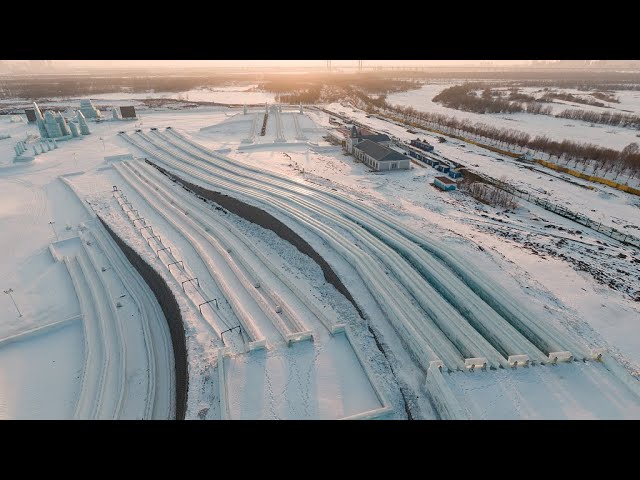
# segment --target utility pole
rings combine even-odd
[[[19,317],[22,317],[22,315],[12,295],[11,294],[13,291],[12,287],[7,290],[4,290],[4,293],[9,295],[15,307],[19,314]]]
[[[58,241],[58,236],[53,225],[55,224],[55,221],[50,221],[49,223],[51,226],[53,231],[56,238],[56,241]]]

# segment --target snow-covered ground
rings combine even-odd
[[[604,185],[590,183],[562,173],[537,165],[531,167],[508,157],[471,144],[450,138],[446,143],[439,144],[435,139],[438,135],[424,131],[417,135],[408,133],[406,128],[375,117],[367,118],[364,111],[347,109],[338,104],[331,104],[326,108],[336,112],[345,112],[350,118],[406,141],[419,137],[425,137],[437,146],[435,152],[472,169],[496,178],[506,177],[508,182],[537,196],[548,200],[553,203],[562,205],[571,210],[582,214],[594,220],[636,236],[640,235],[640,197]],[[311,116],[316,120],[316,116],[327,117],[323,112],[312,112]]]
[[[620,150],[630,143],[639,141],[637,130],[554,117],[547,115],[536,115],[525,113],[503,114],[483,114],[463,111],[447,107],[433,101],[433,97],[453,84],[427,84],[418,89],[389,95],[387,100],[391,105],[410,106],[420,111],[440,113],[459,118],[526,132],[533,136],[544,135],[559,142],[565,139],[583,143],[589,143]],[[544,104],[552,106],[554,114],[566,109],[582,109],[598,111],[606,111],[637,114],[640,101],[640,92],[636,91],[614,92],[619,98],[620,104],[610,103],[611,109],[579,104],[558,103]],[[531,94],[540,88],[522,88],[523,93]],[[574,90],[567,90],[568,93],[585,93]],[[566,92],[562,88],[557,91]],[[623,112],[628,109],[632,112]]]
[[[77,320],[56,330],[0,346],[0,420],[9,419],[65,419],[72,418],[81,387],[81,379],[83,367],[83,334],[81,322]]]
[[[359,274],[321,239],[286,221],[327,258],[367,316],[363,321],[351,303],[326,282],[318,265],[272,232],[199,200],[141,161],[105,163],[104,156],[130,153],[157,161],[116,133],[121,130],[152,153],[185,159],[177,170],[190,181],[203,182],[186,169],[196,160],[177,148],[194,148],[165,130],[168,126],[187,139],[229,156],[238,166],[268,170],[300,186],[299,194],[318,187],[381,210],[422,236],[442,243],[472,271],[481,272],[531,313],[538,321],[575,338],[587,349],[604,346],[631,372],[640,368],[637,301],[640,258],[638,252],[526,202],[509,212],[482,205],[460,192],[444,193],[430,185],[437,171],[415,165],[410,171],[375,174],[324,140],[329,116],[316,110],[283,109],[279,123],[271,111],[264,136],[260,135],[265,108],[253,108],[244,116],[242,108],[200,107],[188,110],[148,109],[142,113],[142,125],[123,122],[91,123],[91,136],[60,143],[60,148],[40,155],[32,163],[12,164],[13,145],[36,127],[0,121],[0,134],[11,133],[12,139],[0,140],[0,226],[2,251],[8,252],[0,272],[25,314],[19,318],[6,294],[0,304],[0,340],[83,312],[73,283],[63,264],[52,259],[48,246],[56,240],[50,220],[60,241],[93,233],[92,216],[58,175],[79,172],[66,178],[82,199],[90,201],[111,226],[173,283],[185,315],[190,371],[188,418],[341,418],[384,407],[381,397],[392,410],[384,418],[437,418],[425,387],[425,369],[409,352],[405,338],[391,325]],[[587,362],[444,375],[469,416],[481,418],[639,418],[639,400],[599,363]],[[85,336],[74,319],[66,326],[0,346],[0,372],[37,349],[42,363],[62,362],[54,405],[41,406],[46,384],[35,366],[0,376],[0,418],[70,418],[80,394]],[[593,191],[562,180],[561,174],[527,170],[502,156],[456,141],[436,145],[439,153],[497,177],[505,174],[515,183],[615,227],[640,228],[637,198],[599,185]],[[110,192],[116,184],[175,259],[184,261],[185,268],[167,267],[169,256],[157,256],[152,235],[141,232]],[[400,127],[349,109],[347,115],[404,139],[415,138]],[[221,336],[223,328],[240,324],[256,343],[265,340],[266,348],[245,352],[236,330]],[[118,275],[98,270],[108,289],[118,289]],[[344,333],[332,334],[324,323],[349,325],[351,342]],[[313,340],[294,341],[287,347],[286,335],[312,331]],[[208,177],[212,189],[226,191],[225,178]],[[203,297],[219,299],[219,307],[198,309]],[[198,276],[200,286],[179,286],[188,276]],[[346,224],[334,224],[334,231],[350,239]],[[281,315],[272,312],[277,300],[284,307]],[[255,120],[257,124],[252,140],[246,143]],[[344,107],[333,104],[326,108],[345,112]],[[82,223],[89,229],[85,234],[77,228]],[[221,366],[217,351],[225,352]],[[259,277],[260,288],[250,285]]]

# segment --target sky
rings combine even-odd
[[[180,67],[185,68],[196,67],[326,67],[326,60],[53,60],[52,64],[58,67],[67,66],[71,68],[116,68],[139,67]],[[457,66],[486,64],[490,62],[496,65],[515,65],[529,62],[525,60],[499,60],[495,61],[489,60],[485,61],[479,60],[364,60],[364,65],[374,66]],[[356,67],[358,60],[332,60],[332,67]],[[25,61],[15,61],[7,63],[16,63]]]

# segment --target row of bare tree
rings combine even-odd
[[[556,117],[565,118],[573,120],[579,120],[594,123],[631,128],[640,129],[640,116],[615,112],[602,112],[574,109],[567,109],[557,114]]]
[[[587,98],[574,95],[570,93],[562,92],[555,92],[547,92],[542,95],[539,100],[543,102],[549,102],[553,103],[555,100],[559,100],[576,103],[599,107],[606,107],[607,105],[594,99]]]

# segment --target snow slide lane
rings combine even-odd
[[[241,165],[226,157],[212,152],[170,129],[171,136],[180,143],[177,147],[196,158],[199,151],[210,157],[209,163],[224,164],[221,168],[253,178],[259,175],[268,179],[270,183],[279,185],[291,192],[300,192],[308,198],[315,198],[349,220],[355,221],[382,240],[398,249],[443,296],[460,310],[476,328],[493,341],[495,347],[506,353],[506,345],[513,344],[519,335],[503,320],[496,317],[496,311],[529,341],[519,339],[509,354],[528,353],[534,360],[536,352],[532,351],[530,342],[546,354],[570,347],[575,354],[589,355],[580,344],[550,325],[540,326],[521,306],[516,304],[498,287],[492,288],[492,280],[467,270],[457,259],[450,254],[442,243],[421,238],[380,210],[370,205],[365,206],[327,188],[319,186],[306,186],[261,169]],[[452,279],[451,269],[459,276]],[[488,304],[495,312],[489,312]],[[156,132],[157,136],[168,137]],[[200,161],[208,161],[200,156]],[[498,339],[501,331],[504,335]]]
[[[364,282],[391,323],[399,332],[420,364],[427,370],[430,361],[443,360],[449,369],[464,368],[464,362],[462,356],[442,333],[433,324],[416,328],[413,318],[429,322],[425,316],[416,312],[408,313],[406,309],[414,310],[413,305],[394,282],[379,282],[376,280]],[[214,185],[225,186],[232,191],[248,194],[249,198],[257,197],[261,203],[278,207],[290,220],[315,233],[325,240],[336,250],[338,254],[353,266],[363,279],[384,279],[388,275],[374,262],[369,262],[360,249],[354,249],[352,244],[336,234],[335,230],[327,227],[321,222],[302,212],[297,211],[291,204],[279,201],[269,195],[257,193],[217,178],[212,181]],[[211,177],[200,169],[193,168],[187,163],[177,161],[167,155],[140,144],[137,140],[127,137],[132,144],[169,167],[188,173],[208,184],[212,183]],[[433,351],[431,344],[438,352]]]

